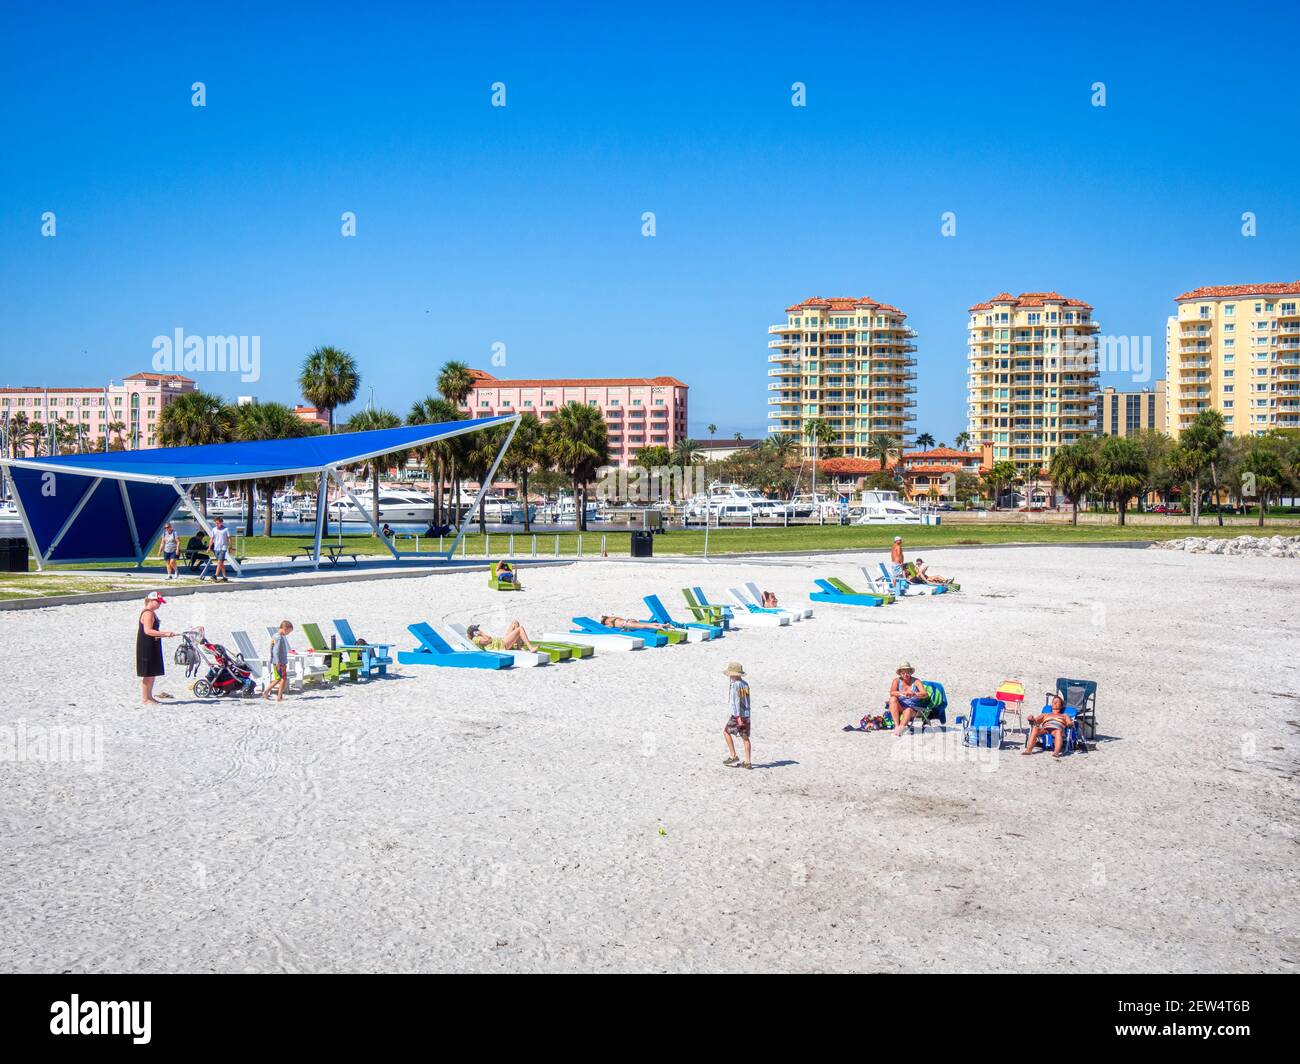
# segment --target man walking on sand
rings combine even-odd
[[[230,539],[230,534],[221,516],[217,516],[214,521],[211,547],[213,559],[216,563],[216,569],[212,582],[228,582],[225,572],[225,565]]]
[[[750,688],[744,677],[743,667],[739,663],[731,662],[723,672],[729,679],[729,714],[724,730],[724,738],[729,755],[724,761],[725,766],[752,769],[751,740],[751,711]],[[742,763],[737,756],[733,736],[739,736],[743,742],[744,758]]]

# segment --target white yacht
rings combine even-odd
[[[903,501],[899,492],[888,490],[864,490],[856,507],[859,515],[853,524],[860,525],[883,524],[923,524],[927,522],[921,513]]]
[[[702,519],[707,515],[718,520],[761,518],[783,519],[787,511],[786,504],[768,498],[758,491],[738,484],[716,482],[708,486],[707,494],[696,495],[686,504],[686,516],[692,519]]]
[[[797,494],[787,505],[791,517],[808,518],[821,518],[829,520],[838,520],[841,512],[841,496],[817,492]]]
[[[379,492],[379,506],[377,520],[381,523],[430,523],[433,519],[433,498],[426,493],[400,488],[390,488],[381,486]],[[332,521],[351,522],[368,522],[373,514],[373,493],[369,490],[353,490],[353,494],[363,509],[359,510],[346,495],[329,502],[329,516]]]

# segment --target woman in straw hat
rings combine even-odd
[[[898,736],[928,703],[928,694],[923,684],[915,678],[913,666],[908,662],[903,662],[898,668],[889,692],[889,709],[895,722],[894,734]]]
[[[731,662],[723,672],[729,679],[729,712],[724,731],[724,738],[728,753],[723,765],[752,770],[752,760],[750,735],[751,727],[751,712],[750,691],[743,668],[738,662]],[[741,737],[744,750],[743,763],[737,756],[733,736]]]
[[[166,601],[159,592],[153,591],[146,596],[144,607],[138,618],[136,655],[137,659],[137,674],[141,680],[142,704],[160,704],[154,696],[153,688],[156,678],[164,674],[162,639],[176,636],[176,632],[161,630],[158,625],[156,609]]]

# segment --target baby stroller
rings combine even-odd
[[[194,682],[193,691],[199,697],[252,696],[256,691],[251,669],[240,654],[231,655],[222,645],[211,642],[206,638],[203,628],[182,633],[182,643],[176,653],[177,664],[187,664],[187,677],[196,674],[206,665],[208,672]]]

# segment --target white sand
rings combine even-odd
[[[721,641],[507,673],[404,667],[399,679],[267,702],[191,702],[175,669],[162,686],[179,699],[152,711],[134,704],[134,604],[99,604],[0,614],[0,723],[35,729],[76,723],[103,729],[103,765],[0,762],[2,967],[34,971],[639,970],[1293,970],[1296,950],[1297,563],[1116,549],[1023,548],[932,552],[933,569],[961,577],[962,594],[874,609],[819,606],[816,619],[784,630],[752,629]],[[721,595],[726,584],[752,577],[788,601],[805,601],[814,574],[853,576],[865,556],[758,563],[599,563],[528,571],[525,595],[489,593],[481,573],[191,597],[163,608],[168,627],[203,621],[220,640],[232,629],[348,615],[360,635],[409,647],[408,621],[478,620],[496,632],[514,615],[538,633],[577,612],[645,615],[639,596],[656,591],[676,613],[685,582]],[[1098,678],[1100,731],[1111,740],[1059,762],[1006,749],[995,765],[963,759],[949,735],[908,741],[839,730],[879,704],[901,657],[946,684],[956,711],[1009,675],[1024,679],[1035,707],[1058,674]],[[742,661],[754,682],[755,771],[723,768],[724,664]]]

